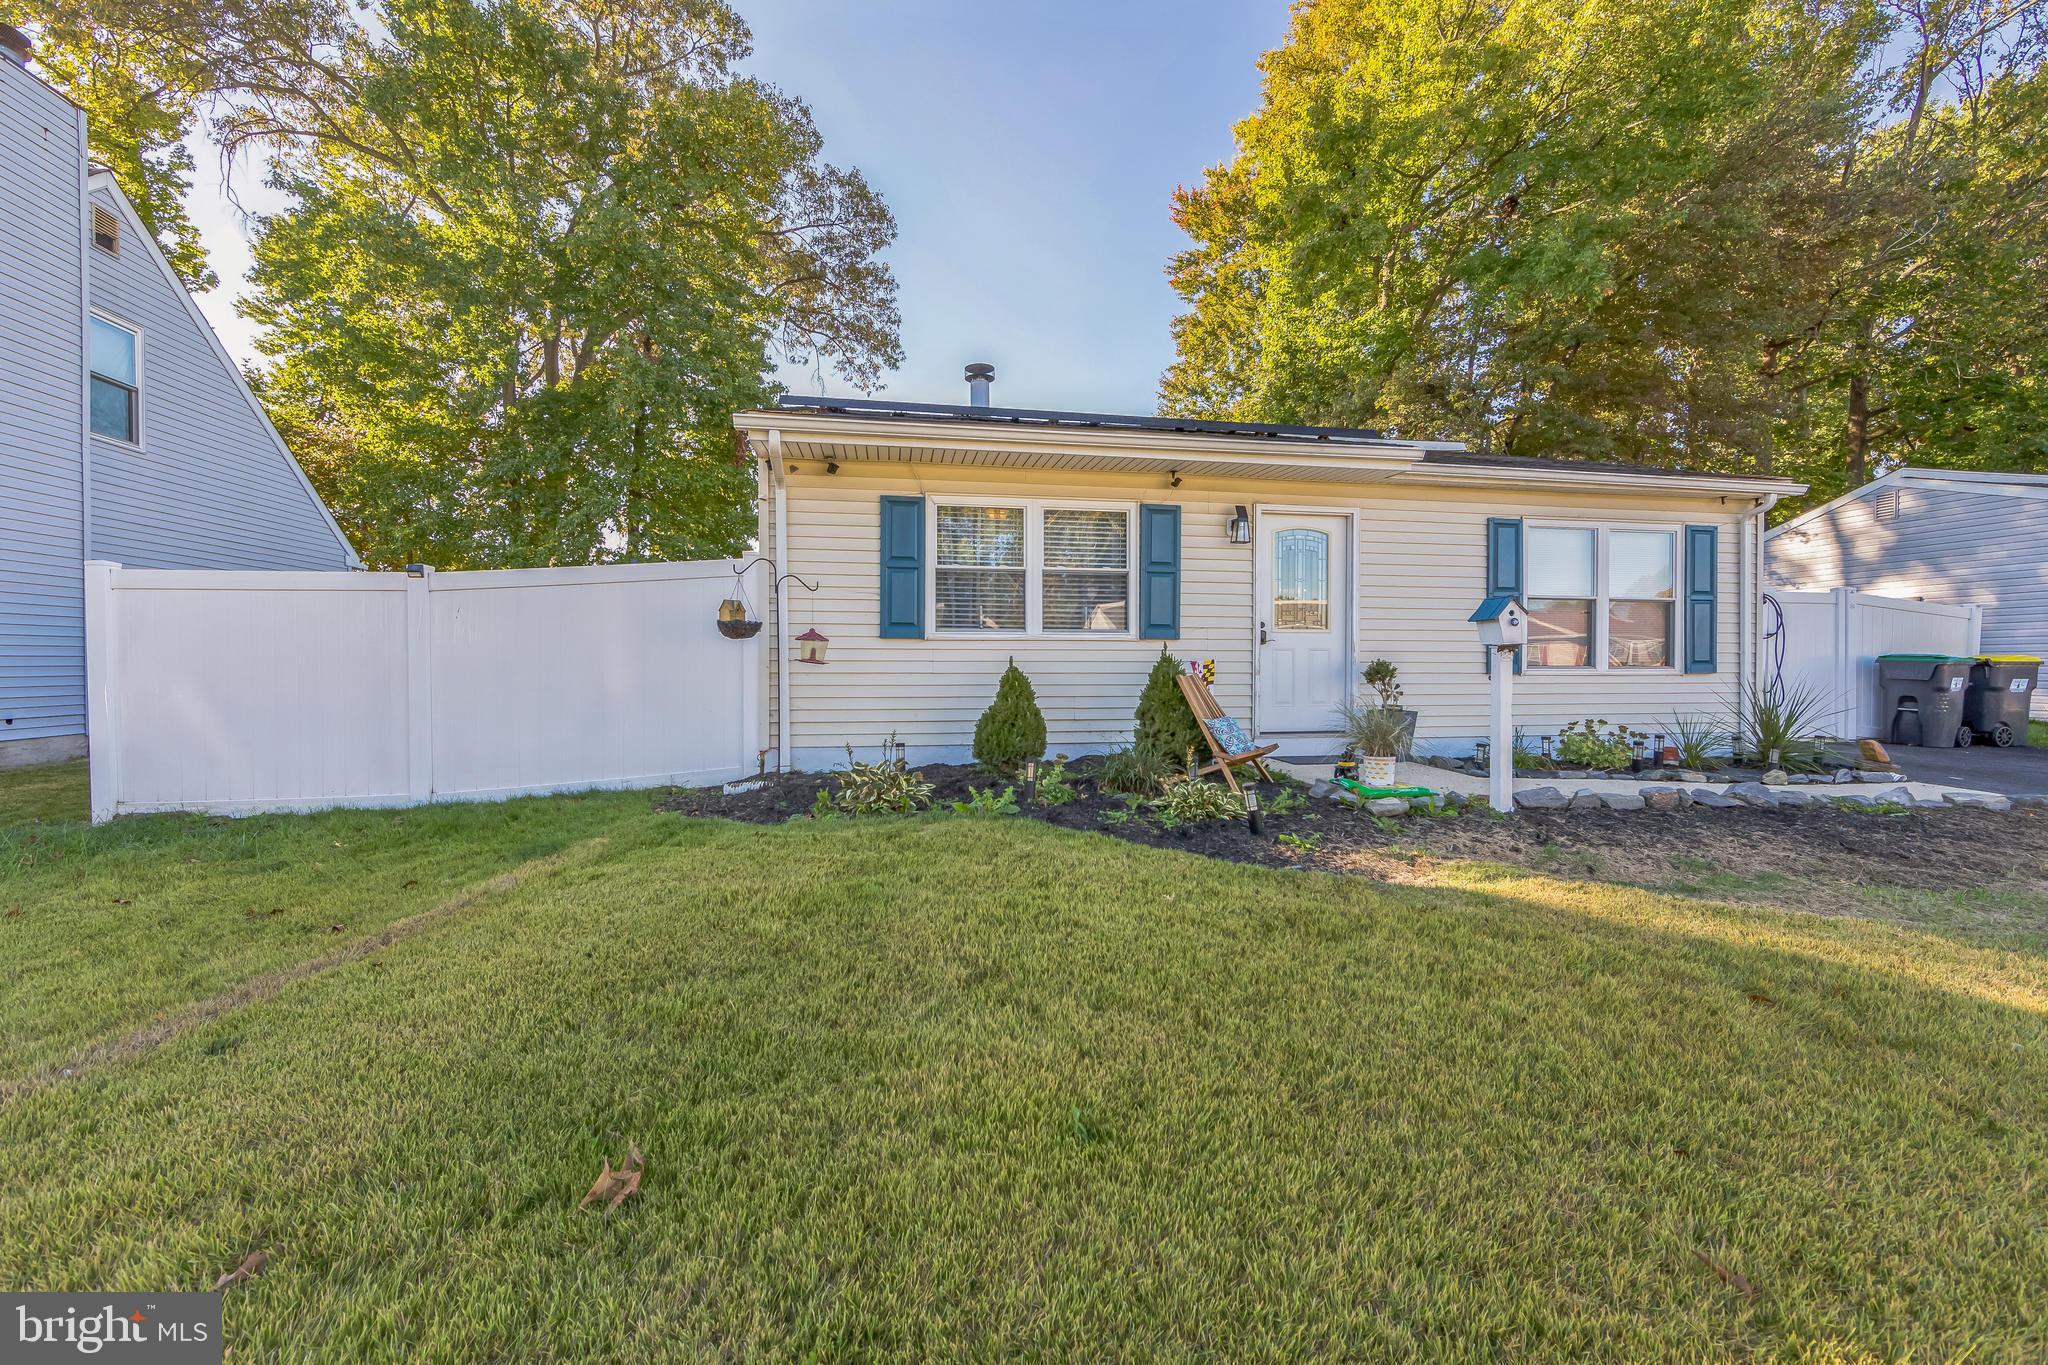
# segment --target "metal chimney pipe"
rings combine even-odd
[[[991,406],[990,390],[995,374],[994,365],[986,363],[973,363],[966,366],[965,376],[970,389],[970,406],[984,408]]]

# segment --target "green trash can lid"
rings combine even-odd
[[[2025,664],[2039,666],[2043,661],[2040,657],[2014,654],[1987,655],[1976,656],[1978,662],[1990,664]]]
[[[1949,663],[1967,663],[1972,661],[1970,658],[1943,654],[1894,653],[1878,656],[1880,660]]]

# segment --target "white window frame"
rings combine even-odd
[[[91,429],[90,412],[91,397],[90,382],[100,375],[90,365],[91,338],[88,330],[87,343],[87,363],[88,387],[86,395],[88,432],[92,439],[139,451],[143,448],[145,428],[144,396],[146,375],[144,365],[144,332],[141,326],[114,314],[95,308],[91,312],[91,317],[130,334],[134,340],[135,372],[134,397],[134,435],[131,441]],[[120,383],[108,375],[108,382]]]
[[[998,639],[1037,638],[1126,641],[1138,638],[1138,503],[1111,500],[927,494],[925,525],[925,611],[931,637],[954,639]],[[1021,630],[989,630],[938,627],[935,586],[941,566],[937,557],[938,509],[942,506],[1019,508],[1025,512],[1025,628]],[[1046,629],[1043,624],[1044,545],[1043,522],[1047,509],[1123,512],[1126,523],[1126,630],[1120,631]]]
[[[1683,522],[1591,522],[1580,520],[1525,518],[1526,528],[1587,531],[1594,533],[1593,593],[1589,648],[1590,662],[1584,666],[1540,664],[1532,656],[1527,662],[1528,671],[1554,673],[1612,672],[1617,674],[1654,676],[1679,673],[1685,647],[1683,614],[1679,609],[1685,596]],[[1671,599],[1612,598],[1608,578],[1610,533],[1615,532],[1652,532],[1667,535],[1672,543],[1673,593]],[[1614,602],[1666,600],[1671,624],[1667,664],[1659,666],[1612,666],[1609,659],[1610,610]],[[1533,590],[1533,571],[1527,561],[1525,549],[1525,597],[1547,601]]]

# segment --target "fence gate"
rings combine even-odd
[[[1772,592],[1767,595],[1783,612],[1780,640],[1767,643],[1764,671],[1765,685],[1781,680],[1787,692],[1804,690],[1820,698],[1823,724],[1844,739],[1878,735],[1876,657],[1889,653],[1944,653],[1970,657],[1980,651],[1982,608],[1971,605],[1953,605],[1886,597],[1843,588],[1825,592]],[[1781,667],[1772,659],[1771,643],[1783,645]]]

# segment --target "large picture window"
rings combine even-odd
[[[1668,668],[1674,656],[1677,544],[1675,530],[1531,526],[1527,533],[1528,602],[1530,633],[1527,662],[1534,667]]]
[[[132,444],[139,443],[140,342],[138,332],[96,315],[90,319],[90,431]]]
[[[1132,593],[1132,512],[1130,508],[1027,503],[989,504],[933,501],[933,620],[940,633],[1129,634]]]

